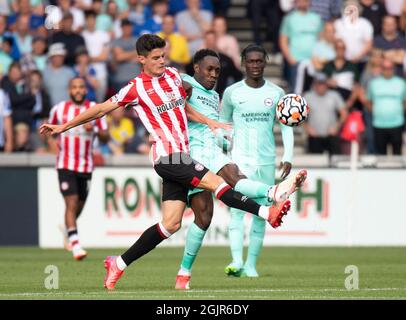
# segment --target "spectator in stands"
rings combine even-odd
[[[46,35],[46,30],[44,27],[45,20],[44,16],[33,13],[33,9],[31,5],[30,0],[18,0],[14,2],[16,3],[15,9],[15,13],[9,16],[7,23],[13,31],[14,27],[15,29],[15,24],[20,16],[26,16],[28,23],[28,28],[32,34],[39,35]]]
[[[325,22],[334,20],[340,17],[341,15],[342,10],[343,6],[343,1],[341,0],[311,0],[311,3],[310,10],[318,14]]]
[[[85,42],[83,38],[80,34],[76,33],[72,27],[73,23],[73,14],[69,12],[64,14],[61,23],[61,31],[57,32],[50,37],[50,43],[54,44],[55,43],[63,43],[67,52],[66,57],[64,63],[67,65],[72,67],[75,63],[75,54],[76,50],[80,47],[85,47]],[[59,0],[62,1],[67,1],[65,0]]]
[[[151,4],[152,10],[152,16],[147,19],[143,25],[138,27],[138,30],[134,28],[134,35],[141,35],[147,33],[159,33],[162,29],[162,23],[163,19],[168,13],[168,4],[167,0],[152,0]]]
[[[32,50],[32,37],[29,33],[29,17],[25,15],[20,15],[17,19],[16,26],[16,30],[14,33],[14,38],[16,42],[19,52],[20,56],[22,56],[26,54],[30,54]]]
[[[401,155],[402,139],[402,135],[404,123],[404,113],[406,109],[406,84],[404,79],[395,75],[395,65],[390,59],[385,59],[382,63],[382,76],[376,78],[370,81],[367,90],[367,107],[372,113],[372,122],[374,129],[374,135],[376,152],[382,155],[387,154],[387,147],[391,144],[393,154],[397,155]]]
[[[3,38],[0,45],[0,79],[5,74],[7,74],[9,67],[13,61],[12,57],[10,55],[13,39],[11,38]]]
[[[63,17],[70,13],[72,18],[71,28],[73,32],[81,32],[83,27],[85,23],[84,12],[80,9],[74,6],[72,0],[57,0],[57,7],[51,10],[47,18],[55,24],[55,29],[61,29],[60,23],[62,23]]]
[[[109,152],[115,155],[122,155],[125,150],[125,145],[134,137],[135,131],[133,122],[129,118],[125,117],[125,112],[124,108],[118,108],[112,112],[108,115],[107,120],[109,125],[109,129],[110,139],[107,144],[108,146]]]
[[[69,99],[68,92],[68,88],[70,79],[74,77],[74,73],[72,69],[64,65],[64,60],[66,55],[66,51],[63,43],[55,43],[49,46],[48,57],[50,62],[45,69],[43,73],[45,88],[49,94],[51,99],[51,105],[53,106],[62,101]]]
[[[10,66],[9,71],[6,77],[1,80],[1,86],[8,95],[9,96],[12,110],[12,118],[14,124],[21,122],[25,123],[31,128],[33,121],[33,110],[35,103],[35,96],[28,90],[19,62],[15,61]]]
[[[300,94],[310,89],[312,78],[316,72],[318,72],[323,69],[327,62],[334,60],[336,55],[334,47],[335,37],[335,31],[333,22],[325,22],[323,30],[320,34],[320,37],[313,49],[312,56],[310,60],[305,60],[301,62],[298,66],[296,86],[294,92]]]
[[[227,33],[227,23],[225,17],[218,16],[213,19],[213,30],[215,33],[217,41],[217,45],[218,51],[230,57],[233,61],[236,67],[240,68],[241,64],[240,51],[239,45],[236,37]]]
[[[13,131],[12,112],[11,105],[7,93],[2,89],[0,89],[0,152],[13,152]]]
[[[174,15],[175,15],[180,12],[187,9],[187,0],[169,0],[169,14]],[[202,0],[200,4],[201,9],[207,10],[208,11],[213,12],[213,7],[212,0]],[[229,0],[221,0],[221,2],[226,2]]]
[[[385,5],[380,1],[376,0],[360,0],[361,9],[362,15],[365,18],[372,24],[374,32],[374,36],[380,35],[381,31],[382,21],[383,17],[387,14],[386,11]]]
[[[171,56],[170,54],[172,49],[171,46],[170,42],[167,40],[165,40],[166,44],[165,49],[165,65],[171,67],[176,68],[180,73],[184,73],[185,71],[185,64],[180,64],[172,60],[171,61]]]
[[[288,80],[291,90],[295,88],[298,63],[302,61],[311,59],[313,50],[323,26],[322,20],[318,14],[309,11],[309,0],[297,0],[295,3],[295,10],[293,11],[283,18],[279,40],[280,47],[284,57],[288,64],[287,66]]]
[[[46,38],[41,36],[38,36],[33,38],[32,47],[32,52],[31,56],[35,63],[38,70],[42,72],[45,70],[47,57],[46,54],[47,47]]]
[[[187,10],[184,10],[176,14],[175,19],[176,26],[178,27],[180,33],[185,36],[188,42],[189,52],[192,57],[198,49],[202,47],[204,40],[204,36],[207,31],[211,29],[212,18],[213,18],[212,12],[205,10],[200,9],[200,0],[187,0]]]
[[[124,12],[122,17],[128,19],[132,23],[133,27],[133,35],[136,37],[140,36],[139,32],[142,25],[144,25],[148,18],[152,16],[151,8],[146,3],[150,1],[136,0],[127,0],[128,5],[128,9]]]
[[[33,146],[33,142],[31,139],[30,129],[29,125],[23,122],[19,122],[21,123],[17,123],[14,127],[14,147],[13,151],[16,152],[31,152],[35,151],[34,144]]]
[[[219,94],[221,98],[225,89],[232,84],[241,80],[242,80],[243,76],[242,72],[236,67],[232,59],[228,56],[220,52],[219,53],[221,68],[221,72],[217,82],[215,89]],[[217,44],[217,40],[214,31],[207,31],[204,38],[204,43],[202,47],[213,50],[217,52],[218,51]],[[190,75],[194,74],[193,64],[192,62],[187,65],[186,71]]]
[[[96,29],[102,31],[108,32],[111,39],[116,39],[122,36],[121,23],[119,8],[117,4],[114,0],[109,0],[107,3],[106,12],[98,14],[96,20]]]
[[[253,34],[255,43],[259,44],[261,45],[264,39],[262,39],[261,34],[261,24],[264,17],[266,24],[266,39],[264,40],[269,40],[272,44],[271,59],[274,59],[274,54],[276,59],[280,64],[282,57],[280,56],[279,39],[279,32],[283,14],[280,8],[279,0],[250,0],[248,3],[248,15],[251,21]]]
[[[364,65],[365,65],[367,56],[372,48],[373,38],[373,25],[365,18],[356,16],[358,14],[354,12],[355,16],[354,16],[345,13],[340,19],[336,20],[334,24],[336,31],[336,38],[342,39],[345,43],[346,49],[345,55],[346,59],[357,64],[361,72]],[[357,6],[359,11],[360,7],[356,2],[349,2],[352,4]]]
[[[166,15],[163,19],[162,26],[162,32],[158,32],[158,36],[169,42],[170,46],[169,59],[175,63],[180,64],[184,66],[190,62],[191,58],[189,52],[188,44],[186,38],[182,35],[176,32],[175,31],[175,22],[174,17],[170,15]]]
[[[382,29],[382,34],[376,37],[375,36],[373,47],[379,49],[383,51],[385,58],[391,60],[395,65],[396,74],[399,76],[403,76],[403,63],[405,58],[406,48],[406,39],[400,35],[398,31],[396,18],[392,16],[385,16],[383,20]]]
[[[96,30],[96,12],[89,10],[85,12],[86,22],[85,30],[81,33],[85,41],[86,47],[90,57],[92,65],[95,71],[94,76],[98,82],[96,86],[93,80],[89,82],[95,91],[96,95],[96,99],[87,98],[88,100],[100,102],[105,101],[108,81],[107,64],[110,54],[110,45],[111,39],[108,33],[100,30]],[[88,89],[87,87],[89,95],[89,86]]]
[[[28,74],[31,70],[39,70],[42,72],[45,70],[47,57],[45,53],[46,49],[46,38],[41,36],[37,36],[33,38],[32,51],[31,53],[23,55],[20,60],[20,63],[24,74]]]
[[[359,75],[356,65],[345,58],[346,47],[344,41],[338,38],[335,42],[335,46],[336,56],[334,60],[327,63],[324,67],[322,71],[327,75],[328,79],[327,83],[330,89],[337,91],[345,101],[348,109],[354,104],[357,98],[358,94],[357,87],[358,89]]]
[[[48,93],[45,89],[41,72],[37,70],[32,70],[28,75],[28,79],[27,84],[29,91],[35,98],[35,104],[33,108],[33,121],[32,128],[33,132],[37,130],[43,122],[47,120],[50,112],[51,108],[50,98]]]
[[[360,81],[359,101],[363,104],[363,115],[365,126],[366,150],[368,154],[375,154],[375,143],[373,135],[372,119],[372,115],[370,111],[365,107],[367,103],[366,92],[370,81],[375,78],[381,76],[382,72],[382,68],[383,54],[381,50],[373,49],[371,53],[366,66],[361,76]]]
[[[135,44],[137,39],[132,35],[132,24],[129,20],[125,19],[122,22],[122,31],[123,33],[121,38],[117,39],[112,42],[112,49],[114,64],[114,72],[112,76],[112,83],[115,90],[117,91],[125,85],[131,79],[141,71],[140,67],[137,60],[137,53],[135,48]]]
[[[339,140],[338,134],[347,114],[344,101],[338,93],[328,88],[326,75],[322,73],[317,73],[315,77],[311,91],[304,94],[304,97],[311,106],[312,110],[307,121],[303,124],[308,137],[308,152],[313,153],[322,153],[326,150],[330,155],[340,153]]]
[[[97,71],[91,62],[91,59],[86,49],[81,49],[77,51],[76,60],[76,64],[73,69],[75,76],[85,79],[85,83],[87,92],[86,96],[86,100],[93,101],[97,101],[96,93],[100,85],[100,83],[97,78]]]

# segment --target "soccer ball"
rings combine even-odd
[[[280,99],[276,107],[276,115],[279,121],[283,124],[289,126],[298,126],[307,119],[309,111],[309,107],[306,101],[302,96],[295,94],[287,94]]]

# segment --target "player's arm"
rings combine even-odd
[[[193,89],[192,85],[188,82],[184,80],[182,80],[182,85],[187,94],[187,100],[188,98],[189,100],[192,95]]]
[[[284,151],[282,159],[280,166],[280,168],[282,171],[281,178],[284,179],[288,176],[291,170],[292,166],[293,153],[294,145],[294,139],[293,128],[282,124],[278,121],[280,123],[281,129],[282,140],[284,148]]]
[[[100,118],[119,107],[118,103],[108,100],[100,104],[97,104],[93,107],[88,109],[74,118],[70,121],[64,124],[58,125],[47,124],[43,124],[40,128],[40,134],[58,134],[66,131],[70,129],[96,119]]]
[[[219,128],[226,129],[227,131],[230,127],[229,125],[213,120],[196,111],[194,108],[187,103],[185,103],[185,107],[187,118],[192,121],[208,125],[211,130],[214,131]]]
[[[283,143],[284,151],[280,165],[280,170],[282,170],[281,177],[283,179],[285,179],[289,174],[291,170],[292,166],[293,155],[294,143],[294,136],[293,129],[292,127],[281,124],[279,120],[278,122],[281,128],[282,141]],[[282,97],[285,93],[283,91],[280,96]]]

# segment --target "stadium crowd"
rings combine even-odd
[[[85,78],[88,93],[87,99],[100,102],[113,95],[140,71],[135,46],[136,38],[145,33],[156,33],[167,42],[167,64],[189,74],[193,73],[191,58],[196,51],[202,48],[214,49],[221,54],[222,72],[217,88],[220,96],[227,86],[242,79],[240,60],[240,46],[236,38],[227,32],[227,14],[232,1],[198,0],[0,0],[0,151],[17,152],[56,153],[55,144],[48,143],[47,138],[38,134],[38,127],[49,118],[50,109],[59,102],[68,99],[68,84],[71,77],[78,76]],[[328,152],[332,154],[348,153],[350,140],[358,140],[365,154],[386,154],[389,143],[394,154],[401,154],[406,102],[406,84],[404,78],[406,67],[406,0],[366,0],[352,1],[330,0],[248,0],[247,13],[252,22],[252,40],[258,44],[271,43],[270,61],[283,67],[283,74],[288,86],[288,91],[303,94],[311,107],[311,114],[304,128],[308,138],[308,153]],[[145,131],[135,113],[117,109],[108,118],[110,142],[98,144],[97,149],[100,154],[149,153],[150,143]],[[265,24],[267,38],[263,40],[261,30]]]

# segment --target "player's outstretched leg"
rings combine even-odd
[[[214,192],[216,197],[228,206],[257,215],[268,221],[274,229],[281,225],[283,216],[287,214],[290,209],[290,201],[288,197],[299,188],[301,187],[305,180],[307,174],[306,170],[301,170],[296,174],[279,184],[272,187],[271,190],[272,196],[274,203],[272,206],[261,206],[251,199],[234,190],[220,177],[209,171],[205,175],[197,187]]]
[[[232,262],[225,267],[225,273],[229,276],[240,277],[243,265],[243,252],[244,230],[244,220],[245,212],[233,208],[232,207],[230,211],[231,215],[231,220],[229,224],[228,230],[229,238],[229,242],[232,258]]]

